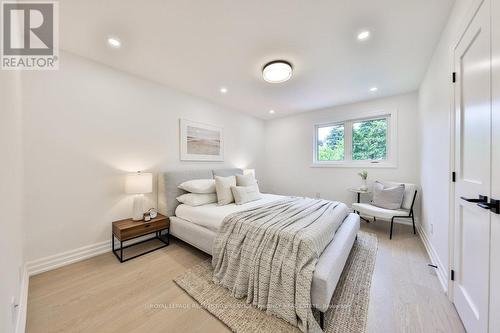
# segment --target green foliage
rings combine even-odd
[[[368,176],[368,172],[365,170],[364,170],[361,172],[357,174],[363,179],[366,180]]]
[[[340,161],[344,159],[344,143],[342,139],[342,142],[336,146],[332,149],[330,146],[325,144],[319,147],[318,154],[319,154],[318,159],[320,161]]]
[[[353,129],[353,160],[382,160],[387,158],[387,121],[384,119],[379,119],[377,120],[365,121],[354,124]]]
[[[344,126],[335,126],[331,128],[330,132],[324,141],[325,142],[318,142],[318,161],[340,161],[344,159]]]

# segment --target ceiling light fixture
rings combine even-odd
[[[269,114],[275,114],[275,110],[271,110],[273,109],[269,110]]]
[[[107,40],[108,44],[113,48],[119,48],[121,46],[121,42],[118,38],[114,37],[109,37]]]
[[[370,31],[365,30],[365,31],[360,32],[357,37],[357,39],[361,41],[363,40],[367,40],[370,36],[371,35]]]
[[[377,87],[373,87],[369,89],[371,91],[369,92],[374,92],[378,91],[378,88]]]
[[[229,90],[225,87],[221,87],[220,90],[220,91],[222,94],[226,94],[228,91]]]
[[[286,81],[290,79],[292,75],[293,70],[292,66],[289,62],[282,60],[277,60],[268,63],[263,67],[262,74],[265,81],[272,83],[281,83]]]

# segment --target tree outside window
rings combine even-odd
[[[385,119],[379,119],[354,122],[352,130],[352,160],[383,160],[387,159],[387,120]]]

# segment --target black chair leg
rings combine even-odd
[[[412,214],[412,218],[413,228],[414,234],[416,234],[415,221],[414,217]]]
[[[320,325],[321,329],[324,329],[324,313],[320,311]]]
[[[390,239],[392,239],[393,230],[394,218],[394,216],[391,220],[390,233]]]

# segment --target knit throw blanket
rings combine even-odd
[[[212,263],[214,269],[214,282],[230,290],[235,298],[246,298],[247,302],[298,327],[304,332],[321,332],[321,328],[313,317],[311,299],[311,283],[316,264],[320,255],[333,238],[335,233],[348,214],[348,207],[342,203],[316,199],[291,197],[226,216],[214,243]]]

